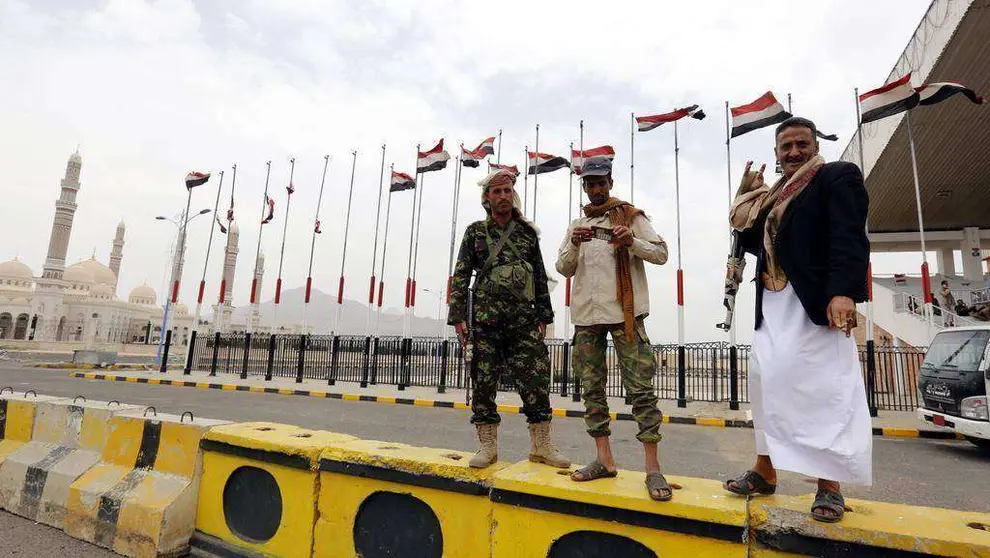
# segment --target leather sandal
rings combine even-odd
[[[776,490],[776,484],[771,484],[761,475],[752,469],[737,478],[725,482],[723,486],[725,490],[738,495],[745,496],[749,496],[753,494],[768,495],[774,494]],[[731,483],[735,483],[734,487]]]

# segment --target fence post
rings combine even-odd
[[[195,347],[197,336],[197,332],[195,327],[191,333],[186,355],[186,361],[183,373],[185,375],[190,375],[194,357]]]
[[[447,376],[449,360],[448,349],[449,351],[449,340],[444,339],[441,346],[441,367],[439,383],[437,392],[441,394],[446,393]]]
[[[373,357],[371,364],[370,385],[377,385],[377,378],[379,355],[379,337],[373,337],[372,346]]]
[[[300,340],[296,378],[296,383],[303,383],[304,367],[306,346],[308,342],[308,334],[300,334]]]
[[[273,377],[274,358],[277,340],[275,334],[270,334],[269,338],[268,355],[265,378],[265,381],[271,381]]]
[[[360,383],[360,388],[368,388],[369,372],[371,344],[371,336],[366,336],[365,340],[363,360],[362,371],[362,379]]]
[[[686,359],[685,348],[682,344],[677,347],[678,363],[678,383],[679,381],[678,391],[677,408],[685,408],[687,403],[686,398]]]
[[[252,333],[246,333],[245,336],[244,351],[241,375],[240,376],[241,379],[247,379],[248,375],[248,363],[250,355]]]
[[[730,386],[730,397],[729,406],[730,410],[739,410],[739,402],[738,369],[737,364],[738,350],[737,346],[733,345],[729,349]]]
[[[399,372],[400,375],[397,387],[398,391],[404,391],[405,387],[406,371],[411,367],[411,352],[412,338],[403,338],[400,351],[401,355],[401,364]]]
[[[216,376],[217,366],[218,365],[219,347],[221,335],[220,332],[216,332],[214,338],[213,352],[212,355],[210,376]]]
[[[161,364],[160,373],[167,373],[167,368],[169,352],[172,336],[172,330],[167,330],[165,340]]]
[[[874,339],[866,341],[867,375],[867,386],[869,413],[871,417],[878,417],[877,401],[876,378],[875,345]]]
[[[334,335],[332,340],[331,351],[331,370],[328,385],[335,385],[336,381],[336,376],[338,364],[339,342],[339,335]]]
[[[565,342],[563,346],[563,363],[561,375],[561,383],[560,394],[563,398],[568,396],[568,390],[570,366],[570,361],[569,357],[570,353],[570,344]]]
[[[720,401],[718,394],[718,360],[717,362],[718,349],[714,348],[712,350],[712,378],[713,382],[712,387],[712,401],[716,402]]]

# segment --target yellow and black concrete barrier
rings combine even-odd
[[[37,404],[43,401],[51,401],[59,398],[37,394],[33,391],[21,392],[14,392],[12,388],[0,388],[0,466],[1,468],[7,456],[31,440],[34,428]]]
[[[201,464],[199,449],[199,441],[209,429],[228,422],[193,417],[190,412],[181,416],[160,414],[149,408],[139,412],[124,412],[110,418],[108,438],[100,461],[70,485],[64,530],[71,536],[111,549],[120,554],[134,557],[179,556],[186,552],[194,529]]]
[[[260,422],[235,424],[213,428],[201,442],[204,471],[201,482],[196,526],[197,532],[191,544],[199,550],[221,556],[275,556],[291,558],[306,558],[312,555],[314,530],[317,518],[317,497],[319,490],[318,456],[330,445],[357,439],[351,436],[322,431],[305,430],[295,426]]]
[[[31,439],[8,455],[0,468],[0,507],[29,519],[63,529],[67,501],[71,484],[101,459],[109,432],[109,419],[116,413],[136,409],[136,406],[122,405],[117,402],[87,401],[81,397],[73,399],[52,398],[38,401],[35,405]]]
[[[470,453],[367,440],[331,445],[320,457],[319,520],[316,527],[314,557],[361,556],[365,557],[410,556],[457,558],[488,556],[492,503],[489,497],[490,477],[508,464],[498,463],[486,469],[474,469],[468,466]]]

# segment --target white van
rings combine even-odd
[[[917,417],[926,423],[953,430],[981,448],[990,450],[990,413],[987,394],[990,389],[990,325],[950,328],[939,332],[932,341],[920,370],[919,383],[920,399],[922,406],[917,409]]]

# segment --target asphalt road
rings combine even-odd
[[[331,430],[366,438],[469,451],[476,449],[468,411],[275,395],[75,379],[65,371],[24,368],[16,364],[0,363],[0,386],[13,386],[16,390],[33,389],[42,394],[69,396],[82,395],[90,399],[117,399],[124,403],[155,406],[159,411],[178,413],[188,410],[199,416],[238,421],[265,421],[295,424],[308,428]],[[990,512],[990,482],[984,482],[990,469],[990,456],[967,442],[874,437],[874,485],[869,488],[845,485],[843,492],[850,497],[985,512]],[[677,475],[724,479],[747,470],[753,458],[754,444],[751,430],[699,426],[665,425],[661,456],[666,472]],[[0,512],[0,556],[111,556],[105,552],[75,541],[58,532]],[[593,444],[579,418],[558,418],[554,422],[556,444],[578,464],[594,459]],[[528,451],[528,437],[524,417],[513,414],[504,416],[500,436],[500,458],[511,461],[525,459]],[[613,449],[622,468],[642,471],[642,461],[634,423],[624,422],[613,424]],[[785,494],[802,494],[814,491],[814,481],[795,474],[781,473],[779,491]],[[13,537],[31,542],[12,546],[7,542]],[[6,554],[20,548],[20,554]],[[349,390],[345,383],[338,389]]]

